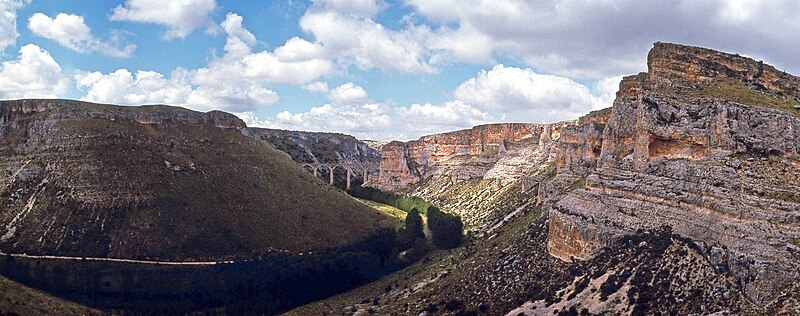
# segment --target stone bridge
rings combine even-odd
[[[333,186],[334,180],[334,170],[337,168],[344,168],[347,172],[346,185],[346,189],[350,189],[351,183],[351,173],[355,170],[360,170],[363,174],[363,182],[366,183],[368,179],[369,172],[379,170],[379,163],[301,163],[302,166],[312,172],[312,174],[316,177],[320,169],[329,169],[329,184]]]

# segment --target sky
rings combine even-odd
[[[181,106],[200,111],[220,110],[236,114],[250,126],[297,130],[339,132],[374,140],[409,140],[424,135],[498,122],[548,123],[573,119],[594,110],[611,106],[621,77],[646,71],[646,53],[656,41],[696,45],[749,56],[795,74],[800,73],[800,1],[792,0],[549,0],[527,1],[487,0],[316,0],[312,1],[156,0],[78,1],[50,0],[0,0],[0,99],[41,98],[65,98],[124,105],[165,104]]]

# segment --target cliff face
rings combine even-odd
[[[540,145],[547,146],[552,140],[558,138],[559,130],[572,122],[556,124],[493,124],[477,126],[470,129],[426,136],[414,141],[404,142],[391,142],[383,146],[381,154],[381,165],[379,178],[373,185],[382,189],[394,189],[403,188],[423,180],[444,175],[456,181],[482,178],[491,179],[499,179],[503,183],[519,177],[525,167],[534,163],[527,156],[532,154],[529,149]]]
[[[316,163],[377,164],[380,159],[380,151],[350,135],[334,133],[329,133],[294,131],[260,128],[247,128],[251,135],[270,144],[275,148],[289,155],[292,160],[299,163]],[[334,184],[340,187],[346,186],[347,178],[346,170],[337,167],[334,171]],[[352,184],[363,183],[363,170],[356,170],[350,174]],[[317,176],[325,182],[329,181],[328,169],[317,172]]]
[[[169,106],[122,107],[65,100],[0,101],[0,252],[27,254],[174,260],[207,260],[250,257],[277,251],[304,251],[323,248],[362,236],[373,231],[384,217],[314,178],[294,162],[265,143],[249,137],[244,123],[235,116],[221,112],[201,113]]]
[[[675,233],[693,239],[713,255],[714,264],[736,275],[744,284],[750,298],[759,301],[776,296],[784,285],[799,278],[800,254],[794,244],[800,237],[800,120],[797,115],[800,80],[762,63],[742,57],[694,47],[657,43],[648,56],[648,72],[624,78],[600,138],[598,132],[569,130],[571,137],[562,137],[558,156],[559,172],[556,178],[584,177],[581,187],[562,196],[553,197],[545,205],[550,214],[549,253],[565,260],[592,258],[603,247],[615,245],[620,237],[640,229],[654,229],[664,225],[672,227]]]

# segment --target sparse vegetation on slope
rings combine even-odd
[[[243,124],[234,116],[221,113],[205,114],[168,106],[122,107],[61,100],[3,101],[2,110],[13,114],[0,128],[4,137],[0,138],[0,228],[0,245],[5,252],[36,254],[192,261],[247,258],[277,251],[299,252],[326,248],[364,236],[385,225],[387,216],[353,199],[313,177],[285,155],[262,142],[243,135],[239,129]],[[24,114],[8,110],[25,102],[44,109]]]

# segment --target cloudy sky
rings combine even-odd
[[[159,103],[178,105],[202,111],[217,109],[237,114],[252,126],[349,133],[363,139],[405,140],[428,134],[493,122],[552,122],[576,118],[590,111],[610,106],[621,76],[646,71],[645,56],[655,40],[703,46],[750,56],[796,74],[800,72],[800,2],[795,0],[666,1],[662,0],[563,0],[517,1],[487,0],[320,0],[316,1],[152,0],[83,1],[41,0],[0,0],[0,99],[67,97],[96,102],[132,105]]]

